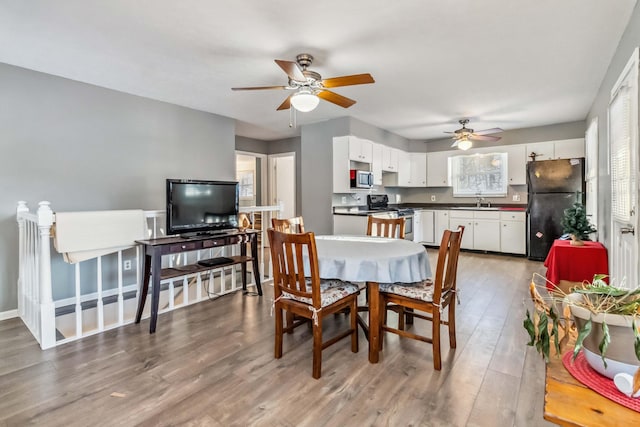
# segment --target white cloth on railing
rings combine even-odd
[[[57,212],[55,217],[54,244],[57,251],[62,253],[65,261],[71,263],[75,263],[122,250],[135,245],[135,240],[145,239],[147,232],[146,222],[143,210],[113,210],[109,211]]]

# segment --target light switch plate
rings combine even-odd
[[[515,194],[515,196],[514,194],[512,200],[518,202],[520,201],[520,196],[519,194]]]
[[[342,204],[346,204],[347,202],[347,198],[346,196],[342,196],[341,201]]]
[[[435,202],[436,201],[436,197],[435,195],[431,195],[431,199],[430,197],[431,202]]]

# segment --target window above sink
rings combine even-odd
[[[451,177],[453,185],[453,197],[476,197],[481,196],[502,197],[506,197],[507,193],[508,157],[506,152],[495,153],[464,155],[451,157]]]

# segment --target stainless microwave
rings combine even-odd
[[[350,188],[372,188],[374,184],[373,173],[369,171],[365,171],[352,169],[350,171]]]

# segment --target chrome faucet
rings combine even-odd
[[[478,196],[476,198],[476,207],[479,208],[481,207],[482,203],[485,199],[484,197]]]

